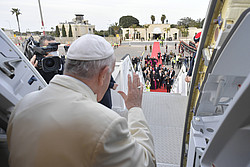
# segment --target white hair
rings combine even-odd
[[[109,68],[109,72],[113,71],[113,67],[112,67],[115,60],[115,57],[113,53],[113,55],[105,59],[101,60],[90,60],[86,61],[82,60],[78,60],[66,59],[66,61],[65,65],[64,72],[65,73],[80,77],[81,78],[89,79],[96,75],[106,66],[110,67]]]

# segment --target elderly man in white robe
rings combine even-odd
[[[108,87],[111,75],[114,69],[115,63],[115,58],[113,49],[109,43],[103,38],[95,35],[84,35],[78,39],[70,46],[67,57],[64,73],[64,75],[57,75],[53,78],[48,86],[42,90],[31,93],[25,96],[16,107],[10,118],[7,133],[10,156],[9,161],[10,167],[116,167],[151,167],[156,166],[153,139],[145,118],[141,107],[142,101],[142,90],[138,75],[133,74],[133,79],[128,75],[128,93],[119,92],[124,99],[128,112],[128,118],[127,120],[108,108],[97,102],[101,100]]]

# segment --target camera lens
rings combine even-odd
[[[46,64],[47,67],[53,67],[55,65],[55,61],[52,59],[47,59]]]
[[[61,67],[60,57],[56,56],[48,56],[50,57],[46,57],[42,59],[42,68],[44,72],[50,72],[59,70]]]

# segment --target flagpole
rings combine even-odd
[[[40,13],[42,25],[43,31],[43,35],[45,35],[45,29],[43,19],[41,7],[40,0],[38,0]]]

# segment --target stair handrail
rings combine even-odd
[[[182,67],[179,72],[177,77],[174,82],[173,86],[171,90],[171,93],[181,94],[183,96],[187,96],[188,94],[188,84],[185,80],[185,78],[187,74],[186,69],[186,67],[183,63]]]
[[[112,75],[114,79],[118,85],[117,90],[112,90],[111,88],[112,107],[112,109],[118,112],[122,112],[126,110],[127,110],[125,105],[124,101],[120,95],[117,91],[122,91],[126,93],[127,95],[128,89],[128,84],[127,86],[128,80],[128,75],[132,75],[135,71],[132,64],[131,59],[129,54],[125,55],[120,61],[117,61],[115,65],[115,69]],[[135,72],[139,75],[140,80],[143,85],[143,89],[146,90],[145,85],[140,62],[139,64],[138,69],[139,70]]]

